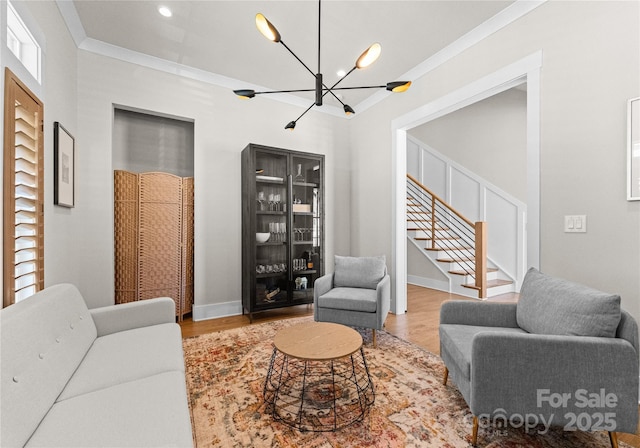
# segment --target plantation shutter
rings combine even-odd
[[[4,186],[4,277],[3,281],[4,289],[3,305],[8,306],[29,296],[44,288],[44,178],[42,129],[43,117],[43,104],[15,76],[8,68],[5,73]]]

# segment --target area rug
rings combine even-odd
[[[446,386],[442,385],[444,365],[438,356],[383,331],[377,333],[377,348],[372,348],[369,330],[360,331],[365,341],[365,354],[375,387],[375,402],[363,420],[336,432],[301,432],[282,423],[275,422],[265,406],[262,394],[272,352],[272,341],[279,328],[312,320],[312,316],[254,325],[185,339],[183,343],[186,362],[186,375],[196,447],[298,448],[397,447],[470,447],[472,416],[463,398],[451,381]],[[499,428],[481,427],[478,434],[478,446],[490,448],[605,448],[610,446],[607,433],[567,432],[552,428],[546,435],[534,430],[526,431],[522,428]],[[621,448],[629,446],[620,442]]]

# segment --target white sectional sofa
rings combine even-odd
[[[60,284],[46,289],[27,299],[3,309],[1,313],[0,380],[0,444],[3,448],[16,447],[180,447],[193,446],[191,423],[186,390],[184,361],[180,328],[175,322],[174,302],[169,298],[161,298],[89,310],[78,290],[71,284]]]

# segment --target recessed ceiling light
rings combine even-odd
[[[160,6],[158,7],[158,11],[162,16],[166,17],[170,17],[172,16],[172,12],[168,7],[164,6]]]
[[[337,76],[341,78],[345,76],[346,75],[346,71],[341,69],[337,71]]]

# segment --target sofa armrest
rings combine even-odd
[[[333,283],[334,273],[330,273],[316,279],[314,283],[314,301],[317,301],[318,297],[323,295],[330,291],[333,287]]]
[[[442,304],[440,312],[440,324],[451,324],[498,327],[518,328],[516,317],[516,303],[479,302],[463,300],[447,301]]]
[[[314,298],[314,319],[317,319],[318,308],[317,303],[319,297],[325,294],[331,290],[333,286],[334,273],[330,273],[316,279],[314,283],[314,292],[313,290]]]
[[[98,337],[122,331],[148,326],[166,323],[175,323],[175,304],[174,300],[168,297],[161,297],[111,306],[96,308],[89,310],[96,326]]]
[[[378,306],[381,308],[377,314],[377,329],[381,330],[382,329],[388,313],[390,310],[390,277],[387,273],[377,285],[376,290],[377,300]]]
[[[587,413],[595,425],[599,414],[614,413],[615,429],[595,428],[624,432],[635,432],[638,420],[638,354],[628,341],[618,338],[547,335],[495,332],[488,331],[477,334],[472,341],[471,380],[471,397],[469,405],[474,415],[503,413],[508,416],[533,414],[552,419],[553,424],[563,426],[572,424],[571,417]]]
[[[624,339],[630,342],[636,351],[640,353],[640,349],[639,334],[638,325],[634,318],[627,312],[625,310],[621,310],[621,319],[616,332],[616,337]]]

